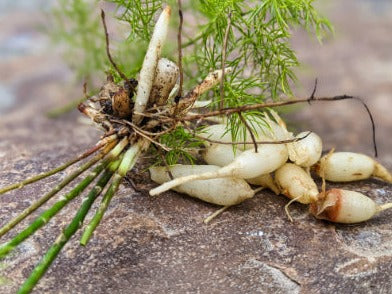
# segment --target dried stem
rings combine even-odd
[[[256,153],[258,152],[258,147],[255,137],[253,133],[253,131],[241,113],[238,113],[240,119],[245,126],[249,132],[253,143],[254,144],[254,148]]]
[[[107,119],[106,115],[105,115],[99,111],[101,110],[95,108],[90,105],[86,105],[85,103],[82,103],[78,105],[78,109],[79,111],[87,116],[93,121],[99,125],[103,128],[108,132],[112,132],[113,128],[111,124]]]
[[[122,124],[129,125],[133,130],[136,133],[142,137],[146,139],[157,146],[160,146],[163,150],[167,151],[167,152],[172,150],[168,147],[151,138],[151,136],[158,137],[169,132],[175,128],[175,125],[168,129],[160,132],[154,133],[143,130],[138,127],[134,124],[126,120],[121,121],[115,119],[111,119],[111,122],[116,122],[120,124]]]
[[[104,29],[105,34],[106,48],[106,52],[109,60],[112,65],[121,77],[123,80],[127,81],[128,79],[124,73],[122,72],[114,61],[110,53],[109,42],[109,37],[106,22],[105,17],[105,13],[102,9],[101,11],[101,18]]]
[[[192,108],[195,102],[201,95],[205,93],[213,87],[220,83],[222,79],[222,70],[216,70],[209,73],[204,79],[201,83],[196,86],[183,97],[176,105],[174,113],[174,116],[182,119],[183,115]],[[232,68],[225,68],[225,72],[231,72]]]
[[[178,57],[179,77],[179,87],[178,96],[182,97],[183,81],[183,76],[182,57],[182,32],[183,20],[183,16],[181,0],[178,0],[178,6],[179,20],[180,18],[179,25],[177,38],[178,40]]]
[[[238,113],[246,111],[255,110],[266,108],[270,108],[289,105],[307,102],[310,101],[334,101],[350,99],[360,99],[352,96],[344,95],[339,95],[341,96],[328,97],[312,98],[314,99],[306,98],[301,98],[283,101],[277,102],[262,103],[250,104],[237,107],[230,108],[226,108],[205,113],[196,115],[189,116],[185,116],[178,120],[185,121],[191,121],[205,118],[210,117],[222,115],[229,115],[234,113]],[[169,118],[168,120],[172,121],[173,119]]]
[[[84,99],[86,99],[86,101],[89,97],[89,95],[87,93],[87,81],[84,81],[83,86],[83,91]]]
[[[308,133],[301,137],[296,137],[292,139],[283,140],[275,141],[262,141],[248,142],[250,141],[244,142],[226,142],[217,140],[213,140],[205,137],[193,134],[194,136],[195,137],[206,141],[212,143],[228,145],[238,145],[255,144],[259,145],[264,144],[284,144],[296,142],[304,139],[309,136],[312,132],[309,131]]]
[[[370,110],[364,101],[358,97],[354,96],[346,95],[337,95],[339,96],[327,97],[321,97],[317,98],[313,97],[307,98],[301,98],[277,102],[263,103],[247,105],[231,108],[226,108],[201,114],[189,116],[184,116],[180,118],[176,118],[176,120],[184,122],[187,121],[191,121],[203,119],[214,116],[229,115],[235,113],[240,113],[246,111],[259,109],[276,107],[296,104],[300,103],[319,102],[327,102],[344,100],[351,99],[359,101],[363,105],[369,116],[371,122],[372,130],[372,140],[374,148],[375,156],[377,158],[377,150],[375,130],[375,125],[373,117]],[[161,123],[172,121],[175,119],[166,117],[161,119]]]
[[[318,83],[318,79],[316,77],[313,90],[309,98],[308,104],[311,105],[311,100],[315,99],[314,98],[314,96],[316,92]]]
[[[171,151],[171,149],[164,145],[153,139],[148,135],[146,134],[141,130],[137,128],[134,128],[135,133],[136,133],[142,137],[146,139],[155,145],[160,147],[164,150],[168,152],[169,151]]]

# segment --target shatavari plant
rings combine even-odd
[[[182,67],[184,87],[189,88],[210,72],[221,67],[222,60],[227,67],[232,67],[233,72],[227,77],[223,87],[225,100],[219,103],[221,89],[217,88],[209,94],[214,101],[213,108],[217,105],[231,107],[248,103],[259,103],[268,98],[276,99],[281,95],[292,95],[292,87],[296,80],[294,69],[300,64],[290,42],[291,30],[300,27],[304,28],[321,42],[324,36],[332,31],[332,26],[326,18],[320,16],[313,6],[313,1],[300,1],[183,1],[181,10],[185,19],[182,23],[181,46],[183,50]],[[53,24],[54,30],[50,31],[55,42],[65,45],[64,58],[77,73],[76,78],[90,81],[98,76],[102,78],[105,72],[110,72],[116,81],[121,80],[105,55],[105,35],[100,25],[98,0],[58,0],[58,5],[53,8]],[[162,7],[162,1],[139,1],[109,0],[107,6],[113,8],[117,23],[127,35],[121,35],[110,42],[119,67],[127,76],[134,76],[140,71],[144,57],[152,32],[157,13]],[[177,60],[176,40],[174,32],[178,28],[180,17],[175,13],[170,24],[172,31],[171,37],[173,42],[166,42],[163,50],[166,57],[172,60]],[[229,121],[239,122],[238,116],[233,116]],[[172,6],[176,5],[176,1],[168,1]]]
[[[110,0],[105,7],[112,10],[115,18],[127,27],[128,34],[124,41],[110,45],[104,10],[100,13],[102,25],[98,22],[97,1],[60,1],[54,11],[57,39],[69,45],[68,57],[78,55],[78,63],[73,65],[81,77],[95,78],[107,72],[107,79],[93,97],[86,94],[77,108],[92,120],[104,132],[97,144],[73,159],[50,171],[0,189],[0,194],[31,184],[64,170],[72,165],[81,164],[48,192],[0,228],[1,237],[59,193],[58,201],[44,211],[27,227],[0,246],[0,257],[5,256],[50,221],[63,207],[86,191],[84,200],[70,223],[60,231],[57,238],[20,288],[19,293],[28,293],[34,288],[66,244],[79,229],[83,229],[80,245],[86,246],[94,231],[104,217],[105,212],[127,174],[138,162],[142,153],[154,156],[151,165],[162,165],[168,180],[173,179],[172,164],[195,162],[195,151],[215,143],[229,144],[229,150],[243,157],[250,153],[262,155],[265,150],[273,154],[278,147],[280,154],[272,165],[277,168],[288,159],[286,144],[300,142],[308,137],[309,133],[295,137],[288,134],[282,119],[270,108],[304,102],[332,101],[357,98],[345,95],[315,98],[314,93],[308,98],[298,99],[290,98],[295,77],[294,70],[299,63],[290,43],[292,27],[302,27],[321,40],[325,34],[332,31],[330,23],[318,14],[310,0],[227,1],[223,0],[177,1],[138,1]],[[223,196],[223,201],[217,201],[210,190],[198,194],[183,187],[178,190],[210,202],[228,207],[253,196],[255,192],[239,175],[238,170],[231,169],[224,174],[225,180],[209,187],[244,187],[246,193],[241,190],[237,198],[230,202]],[[94,202],[102,194],[101,203],[85,227],[83,223]],[[216,138],[207,134],[209,126],[215,122],[224,131]],[[73,185],[70,191],[61,195],[64,188]],[[83,173],[85,178],[76,183],[72,183]],[[209,172],[218,173],[219,167],[213,167]],[[174,42],[167,42],[166,38],[172,38]],[[159,194],[156,189],[151,195]],[[229,135],[229,141],[222,140]],[[222,193],[218,188],[214,193]]]

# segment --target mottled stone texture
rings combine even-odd
[[[259,192],[254,198],[228,210],[209,225],[203,225],[202,220],[218,208],[172,192],[153,199],[142,193],[134,192],[130,186],[123,185],[88,247],[78,246],[78,233],[65,248],[36,289],[36,293],[390,293],[392,282],[392,211],[388,211],[368,222],[357,225],[336,225],[316,220],[308,215],[306,206],[294,204],[291,208],[295,223],[288,222],[283,209],[287,199],[267,192]],[[73,97],[79,97],[81,87],[73,85],[71,75],[59,57],[46,48],[47,39],[33,28],[43,18],[38,12],[11,10],[0,17],[0,87],[0,187],[7,184],[58,165],[95,142],[100,133],[82,121],[78,113],[74,112],[55,120],[46,119],[44,112],[56,105],[60,105]],[[337,26],[335,40],[327,40],[323,47],[308,39],[306,34],[297,32],[293,43],[306,65],[298,74],[303,86],[297,90],[300,95],[309,95],[315,77],[319,78],[318,95],[357,94],[366,100],[375,115],[380,156],[379,160],[392,169],[391,135],[392,123],[390,112],[392,104],[392,40],[390,36],[392,25],[391,5],[386,1],[334,1],[322,8]],[[350,150],[372,154],[370,127],[365,112],[357,103],[347,101],[331,104],[305,106],[287,117],[294,128],[319,132],[327,148],[334,146],[339,150]],[[0,293],[14,293],[61,229],[74,214],[82,199],[76,199],[42,230],[0,263]],[[0,222],[2,225],[71,171],[67,170],[38,184],[0,196]],[[380,203],[392,201],[391,186],[375,179],[351,184],[329,185],[361,191]],[[145,178],[142,183],[148,187],[153,185]],[[16,233],[11,232],[1,240],[6,240]],[[27,225],[30,218],[17,228]]]

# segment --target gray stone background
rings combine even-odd
[[[288,199],[262,191],[254,198],[228,210],[207,227],[201,221],[217,207],[174,193],[168,193],[155,199],[134,191],[127,185],[123,185],[88,247],[84,248],[78,245],[78,233],[65,248],[36,289],[36,293],[392,293],[392,212],[388,211],[368,222],[356,225],[336,225],[316,220],[308,215],[305,205],[294,204],[291,209],[295,222],[289,224],[283,209]],[[38,29],[46,16],[41,12],[50,2],[45,0],[23,1],[0,1],[0,186],[49,169],[65,161],[94,143],[99,136],[99,132],[82,122],[76,110],[54,121],[44,116],[47,110],[80,96],[81,86],[74,83],[73,75],[50,45],[47,36]],[[302,32],[296,32],[293,43],[304,65],[298,72],[299,82],[297,96],[309,96],[315,77],[319,79],[318,95],[354,94],[364,98],[375,115],[380,162],[392,169],[391,134],[392,122],[392,3],[388,1],[348,1],[324,1],[319,6],[335,25],[336,35],[321,46]],[[370,126],[366,114],[359,104],[348,101],[300,107],[286,118],[294,129],[312,130],[320,134],[326,147],[372,154]],[[11,256],[0,262],[0,293],[13,293],[31,271],[34,265],[73,215],[80,203],[80,199],[73,202],[42,230],[17,249]],[[70,169],[42,182],[0,197],[0,225],[5,223],[72,170]],[[363,192],[380,203],[391,201],[391,186],[375,179],[349,184],[335,184],[330,187],[343,187]],[[15,235],[12,231],[3,237],[3,241]],[[27,225],[29,218],[19,228]]]

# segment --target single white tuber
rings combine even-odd
[[[289,159],[297,165],[304,167],[309,167],[317,163],[321,157],[322,149],[322,140],[318,135],[313,132],[309,134],[306,132],[300,132],[295,138],[300,138],[306,136],[306,137],[296,142],[290,143],[287,144],[289,155]]]
[[[315,170],[321,177],[323,174],[326,180],[334,182],[346,182],[367,179],[371,177],[371,176],[379,178],[387,182],[392,183],[392,174],[384,167],[373,159],[368,156],[361,154],[349,152],[337,152],[323,156]]]
[[[310,213],[314,215],[316,218],[328,220],[332,222],[343,223],[357,223],[369,220],[371,218],[381,211],[392,208],[392,203],[389,203],[381,205],[377,205],[372,199],[360,193],[352,191],[340,189],[332,189],[326,192],[325,197],[320,197],[320,199],[310,205]]]
[[[221,178],[205,180],[196,180],[182,184],[174,188],[175,191],[181,192],[210,203],[226,206],[236,205],[247,199],[254,197],[255,192],[244,180],[227,176],[226,178]],[[175,178],[209,172],[215,172],[220,169],[218,166],[208,165],[175,165],[168,168]],[[170,179],[166,167],[153,167],[149,169],[151,178],[154,182],[161,184],[171,180]]]
[[[156,24],[144,59],[140,74],[135,101],[134,110],[134,114],[132,118],[132,121],[137,124],[141,121],[143,117],[139,113],[143,113],[149,101],[152,85],[155,78],[156,68],[161,54],[161,50],[165,41],[168,29],[171,12],[171,8],[167,5],[162,12]]]
[[[287,163],[275,171],[275,181],[283,194],[289,198],[304,204],[308,204],[316,201],[319,193],[317,186],[311,177],[300,167],[291,163]]]
[[[282,194],[286,196],[291,199],[285,206],[285,210],[288,217],[290,221],[294,221],[293,220],[289,212],[289,206],[295,201],[297,201],[304,204],[308,204],[316,201],[319,194],[317,186],[309,174],[300,167],[291,163],[287,163],[275,171],[275,180]]]
[[[169,95],[173,88],[176,83],[179,73],[179,69],[177,65],[173,62],[165,58],[160,58],[157,65],[156,70],[155,78],[152,87],[149,102],[150,106],[155,103],[158,105],[166,105]]]
[[[274,171],[286,162],[288,158],[288,154],[286,146],[283,144],[265,144],[258,146],[258,150],[257,152],[253,149],[244,151],[234,159],[234,161],[220,169],[219,174],[221,176],[232,176],[245,179],[253,178],[262,175],[269,173]]]
[[[213,165],[221,166],[225,166],[229,164],[238,156],[243,152],[239,150],[233,150],[233,146],[229,145],[216,144],[212,144],[205,149],[202,155],[206,163]],[[279,189],[276,185],[271,175],[270,174],[266,174],[250,179],[246,179],[247,182],[253,185],[257,185],[271,189],[275,194],[279,194]]]
[[[282,144],[267,144],[258,146],[258,153],[253,150],[246,150],[237,157],[229,164],[215,171],[181,177],[168,182],[150,191],[150,195],[154,196],[186,182],[196,180],[200,180],[227,177],[234,177],[242,179],[247,179],[270,173],[276,170],[286,162],[288,158],[288,154],[286,146]]]

